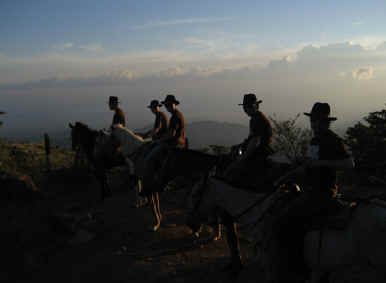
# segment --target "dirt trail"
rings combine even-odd
[[[152,224],[152,214],[149,207],[139,208],[133,208],[129,205],[133,202],[134,194],[125,192],[123,188],[115,188],[113,196],[102,204],[97,204],[97,213],[95,213],[95,204],[98,194],[97,184],[89,184],[87,189],[80,192],[63,193],[64,189],[56,187],[57,191],[63,191],[58,194],[52,193],[59,207],[74,207],[78,209],[77,214],[85,214],[90,213],[95,216],[93,224],[88,226],[86,230],[96,236],[91,240],[82,244],[67,245],[52,252],[46,256],[45,262],[36,270],[26,275],[24,280],[18,282],[60,283],[109,282],[232,282],[226,273],[220,270],[228,263],[228,251],[225,239],[202,246],[194,245],[189,230],[184,224],[184,216],[179,200],[181,192],[165,192],[161,197],[161,208],[165,217],[165,222],[158,232],[151,232],[146,228]],[[238,282],[255,281],[258,274],[252,267],[248,266]],[[243,253],[247,254],[246,246],[242,245]]]

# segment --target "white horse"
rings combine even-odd
[[[111,132],[102,130],[104,131],[100,131],[96,139],[94,151],[94,155],[97,160],[99,155],[103,159],[103,156],[110,157],[114,154],[115,147],[112,134]],[[147,198],[139,195],[141,187],[137,179],[134,183],[134,190],[136,194],[135,199],[136,197],[134,206],[139,207],[145,205],[147,202]],[[143,139],[139,136],[137,136],[130,131],[131,130],[126,129],[128,131],[135,137],[132,142],[128,142],[133,144],[131,147],[134,151],[140,147],[144,143],[148,141]],[[127,158],[125,158],[125,163],[129,168],[130,174],[134,176],[134,164]],[[122,148],[120,148],[124,156],[128,153],[123,153]],[[124,128],[121,124],[120,128],[124,129]]]
[[[145,147],[145,145],[150,143],[151,139],[144,139],[140,136],[136,135],[130,130],[121,125],[115,125],[112,129],[112,136],[114,140],[118,141],[120,148],[120,150],[124,157],[126,162],[130,168],[130,172],[137,177],[137,188],[136,192],[137,196],[137,200],[141,201],[142,197],[138,195],[143,189],[143,181],[144,177],[147,177],[146,172],[145,156],[149,153],[149,148]],[[159,196],[158,192],[151,192],[149,196],[151,203],[153,213],[155,218],[156,224],[150,228],[151,230],[156,231],[159,229],[161,223],[162,217],[159,201]]]
[[[358,204],[353,211],[345,229],[339,230],[334,230],[327,228],[307,232],[304,241],[304,254],[305,262],[312,271],[311,276],[311,283],[321,282],[322,278],[328,277],[328,282],[386,282],[386,201],[374,199]],[[251,242],[256,250],[258,262],[265,272],[267,282],[276,282],[276,277],[273,258],[269,257],[272,252],[271,247],[275,248],[274,241],[270,241],[270,209],[278,200],[282,194],[278,192],[269,195],[250,193],[233,187],[216,179],[208,179],[205,187],[199,184],[192,190],[189,205],[193,219],[201,223],[211,215],[218,213],[219,209],[224,210],[238,225],[243,236]],[[240,272],[240,256],[234,249],[238,249],[238,243],[231,243],[227,242],[230,246],[233,266]],[[227,230],[233,230],[230,225]]]

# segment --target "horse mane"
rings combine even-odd
[[[188,172],[199,171],[206,171],[214,167],[217,163],[219,161],[219,157],[214,155],[208,154],[197,150],[191,149],[180,149],[176,148],[175,150],[176,158],[182,160],[186,161],[185,165],[180,168],[176,168],[175,170],[190,171]],[[187,167],[190,170],[186,170]]]
[[[97,133],[98,131],[89,127],[89,126],[82,122],[76,121],[75,123],[75,127],[79,129],[94,133]]]

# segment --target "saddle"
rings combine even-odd
[[[242,177],[231,181],[222,176],[217,176],[215,177],[231,185],[236,188],[250,192],[254,192],[259,193],[266,191],[271,191],[274,183],[281,173],[275,166],[275,164],[267,160],[263,163],[259,164],[258,168],[251,166],[251,168],[247,168],[244,173]]]
[[[348,202],[340,200],[336,200],[338,201],[332,205],[336,207],[330,208],[330,213],[326,215],[313,217],[312,222],[308,228],[308,231],[328,229],[329,230],[343,230],[347,227],[353,213],[353,212],[357,206],[357,202]]]

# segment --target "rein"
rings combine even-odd
[[[264,196],[256,201],[250,206],[242,212],[237,215],[238,216],[233,217],[233,218],[235,221],[240,219],[240,218],[246,214],[255,207],[261,203],[265,200],[270,196],[277,192],[277,190],[274,190],[270,192],[265,194]]]
[[[291,170],[277,179],[277,180],[273,182],[273,190],[267,193],[262,197],[257,200],[250,206],[240,213],[234,217],[232,218],[236,221],[249,212],[255,207],[260,204],[269,197],[276,193],[278,191],[277,189],[283,180],[284,180],[294,172],[295,172],[295,170]],[[206,174],[205,179],[202,185],[202,189],[199,192],[199,198],[194,207],[194,212],[198,208],[201,203],[203,196],[203,194],[207,186],[207,182],[210,174]],[[265,214],[264,212],[263,215],[259,218],[258,222],[262,219]],[[219,178],[214,177],[217,179],[221,181],[223,181]],[[219,157],[219,161],[221,160]]]

